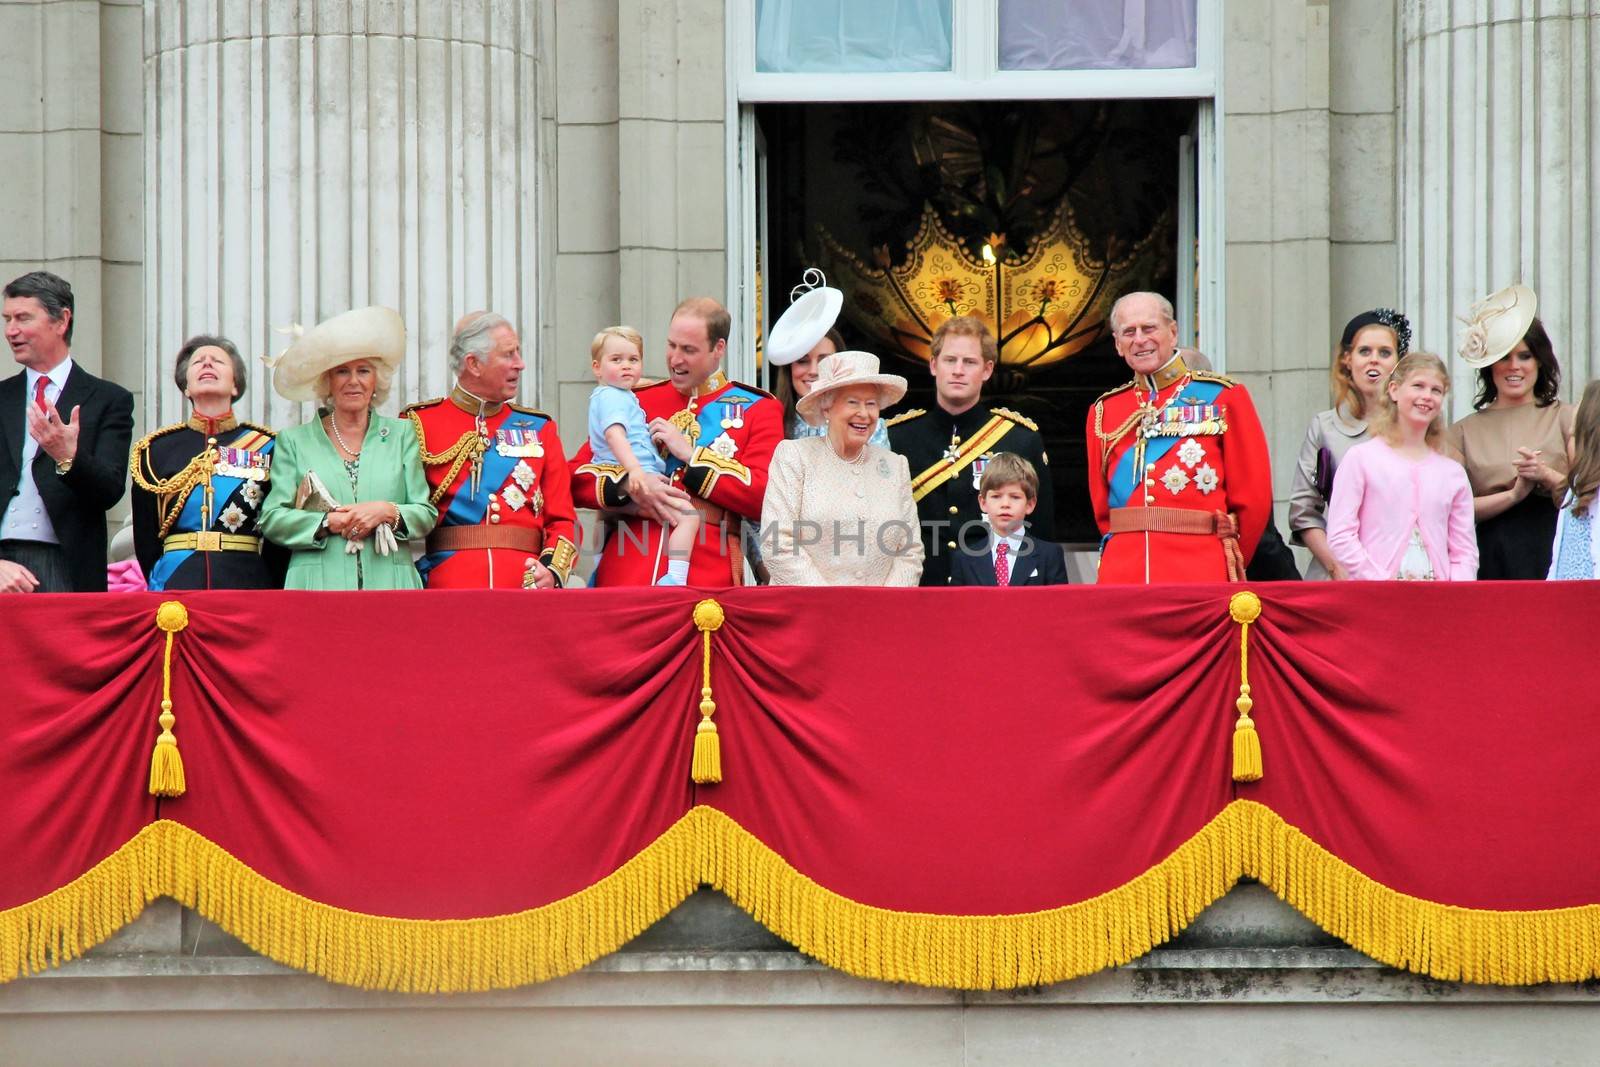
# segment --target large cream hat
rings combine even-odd
[[[374,306],[344,312],[302,332],[298,332],[295,340],[278,357],[265,361],[274,369],[273,387],[280,396],[293,401],[317,400],[317,384],[324,373],[347,362],[364,358],[378,365],[380,379],[388,381],[403,360],[406,335],[403,319],[397,311],[386,307]]]
[[[820,405],[821,399],[830,391],[856,385],[870,385],[878,387],[880,407],[888,407],[901,399],[907,391],[907,380],[899,375],[881,373],[879,357],[866,352],[846,350],[823,357],[818,366],[818,378],[807,395],[799,399],[796,406],[799,413],[811,426],[821,425],[822,420]]]
[[[1472,305],[1468,315],[1460,320],[1467,325],[1462,332],[1459,351],[1462,359],[1469,367],[1480,368],[1493,364],[1505,356],[1523,339],[1531,325],[1537,310],[1537,297],[1533,290],[1521,284],[1514,284],[1490,295]]]

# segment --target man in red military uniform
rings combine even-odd
[[[450,364],[457,381],[449,396],[413,405],[404,412],[415,427],[433,503],[439,508],[439,523],[430,535],[419,567],[428,588],[554,588],[565,584],[578,554],[569,469],[554,420],[541,412],[511,404],[524,366],[517,333],[501,315],[476,311],[458,322],[450,347]]]
[[[652,437],[667,458],[667,477],[645,473],[631,477],[619,466],[595,463],[587,443],[573,459],[573,495],[577,506],[607,511],[607,531],[594,579],[594,585],[651,585],[664,573],[667,562],[662,547],[663,522],[672,519],[671,499],[690,499],[702,514],[702,524],[689,563],[688,585],[714,588],[739,584],[743,581],[742,521],[758,522],[772,453],[783,436],[781,404],[767,392],[726,379],[720,370],[732,321],[721,304],[710,298],[690,298],[678,306],[669,325],[667,349],[668,380],[636,390]]]
[[[1134,373],[1134,380],[1099,397],[1090,410],[1086,434],[1091,497],[1103,539],[1099,583],[1240,581],[1271,516],[1272,496],[1269,453],[1262,427],[1247,390],[1224,376],[1188,368],[1177,352],[1177,327],[1170,302],[1156,293],[1131,293],[1118,300],[1109,317],[1117,349]]]

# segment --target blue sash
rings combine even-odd
[[[1126,506],[1143,484],[1145,472],[1134,470],[1134,458],[1137,450],[1136,446],[1130,446],[1122,455],[1113,469],[1108,486],[1108,504],[1112,509]],[[1225,387],[1222,383],[1203,381],[1193,382],[1179,391],[1187,402],[1192,397],[1194,404],[1212,404]],[[1147,465],[1158,461],[1182,440],[1183,435],[1154,437],[1145,441],[1144,460]],[[1173,402],[1178,401],[1178,394],[1174,394]],[[1134,433],[1142,432],[1136,427]]]
[[[455,492],[440,518],[439,526],[458,525],[469,526],[482,524],[488,510],[488,495],[504,484],[523,457],[502,455],[496,450],[494,437],[482,457],[480,492],[475,496],[469,492],[470,480]],[[509,429],[525,430],[534,436],[549,420],[539,416],[513,410],[494,432]],[[427,553],[418,563],[418,570],[425,580],[430,571],[450,558],[454,551]]]
[[[201,529],[201,509],[204,499],[204,485],[197,485],[188,495],[178,516],[168,531],[168,535],[207,532]],[[194,550],[184,549],[163,552],[147,578],[147,586],[150,591],[164,591],[167,583],[179,567],[193,554]],[[215,511],[212,516],[212,529],[227,530],[221,525],[219,517],[226,504],[242,487],[247,479],[214,473],[211,478],[212,494]],[[270,439],[253,451],[261,455],[270,455],[276,439]],[[239,530],[240,534],[259,534],[254,521],[260,517],[258,512],[249,524]],[[269,480],[263,480],[260,484],[264,497],[270,485]]]

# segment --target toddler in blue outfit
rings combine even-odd
[[[589,437],[594,462],[620,466],[632,477],[647,472],[667,476],[666,462],[650,438],[644,412],[633,391],[643,373],[642,335],[628,326],[611,326],[599,332],[591,344],[592,369],[598,384],[591,395],[589,411]],[[667,571],[655,584],[678,586],[687,584],[689,560],[700,528],[700,514],[691,503],[684,507],[666,539]]]

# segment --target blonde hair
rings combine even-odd
[[[608,337],[616,337],[626,341],[634,346],[638,351],[642,360],[644,353],[643,337],[637,330],[625,325],[616,325],[604,328],[595,335],[591,343],[591,362],[597,362]]]
[[[980,479],[979,490],[980,496],[1012,484],[1019,484],[1029,501],[1036,501],[1038,496],[1039,480],[1036,470],[1029,460],[1015,453],[1003,452],[994,454],[985,466]]]
[[[1428,373],[1435,375],[1443,382],[1445,393],[1450,389],[1450,376],[1444,361],[1438,356],[1429,352],[1412,351],[1398,361],[1380,394],[1380,408],[1370,425],[1372,436],[1383,438],[1391,444],[1400,443],[1397,405],[1389,396],[1389,386],[1402,384],[1415,374]],[[1425,434],[1425,443],[1431,448],[1438,450],[1443,434],[1443,407],[1430,423]]]
[[[1586,385],[1574,419],[1573,436],[1573,460],[1568,477],[1568,487],[1576,498],[1572,510],[1574,515],[1581,517],[1587,515],[1600,487],[1600,379]]]
[[[1397,331],[1393,327],[1380,323],[1369,323],[1356,330],[1350,345],[1335,346],[1329,372],[1331,396],[1335,410],[1343,408],[1357,419],[1365,419],[1369,414],[1365,409],[1365,398],[1355,386],[1345,360],[1354,353],[1356,339],[1368,329],[1376,328],[1388,331],[1394,341],[1395,351],[1399,352],[1399,339]]]
[[[998,344],[984,321],[974,316],[956,316],[947,320],[936,329],[930,341],[930,360],[937,360],[941,352],[946,339],[950,336],[968,336],[977,338],[980,343],[982,358],[985,363],[995,363],[998,359]]]

